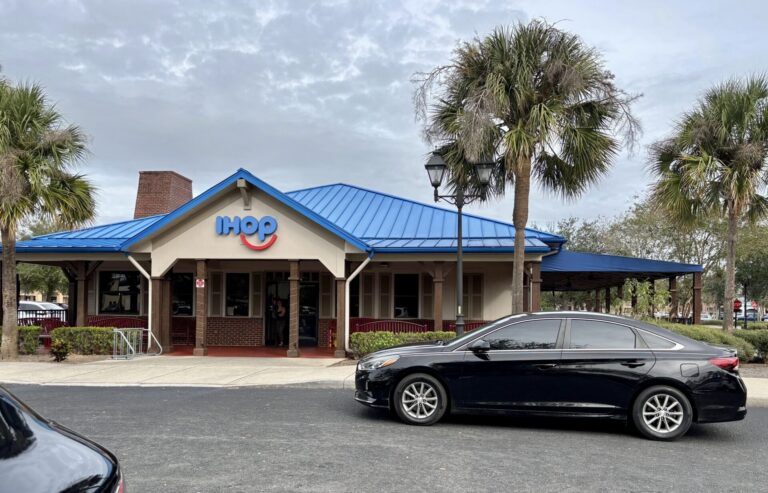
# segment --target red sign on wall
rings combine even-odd
[[[198,288],[205,288],[205,279],[202,279],[198,278],[196,279],[195,280],[195,287]]]
[[[737,299],[736,298],[733,302],[733,309],[734,311],[738,311],[741,309],[742,305],[742,304],[741,300]]]

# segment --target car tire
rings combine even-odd
[[[632,416],[634,425],[641,434],[647,438],[655,440],[668,441],[678,439],[687,432],[693,422],[693,410],[689,400],[684,393],[675,388],[661,385],[647,388],[636,397],[632,407]]]
[[[427,374],[418,373],[407,375],[397,385],[393,393],[393,408],[399,419],[408,424],[426,426],[434,424],[442,418],[447,409],[447,394],[442,384],[435,378]]]

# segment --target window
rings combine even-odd
[[[556,348],[558,334],[561,321],[558,319],[544,319],[518,323],[498,330],[483,338],[490,343],[491,349],[496,350],[529,350],[552,349]]]
[[[381,318],[392,318],[392,304],[391,293],[392,285],[391,281],[392,277],[390,273],[381,273],[378,275],[379,281],[379,294],[378,317]]]
[[[349,291],[349,316],[354,318],[360,316],[360,274],[351,281]]]
[[[263,298],[262,277],[262,273],[258,272],[254,272],[252,275],[252,308],[251,315],[254,317],[263,317],[263,304],[264,306]]]
[[[225,276],[225,316],[238,316],[247,317],[249,314],[249,301],[250,297],[249,292],[250,276],[246,273],[227,273]]]
[[[430,319],[434,317],[434,281],[431,275],[424,273],[422,276],[422,295],[421,318]]]
[[[190,316],[194,314],[194,299],[193,295],[194,287],[194,276],[190,273],[173,273],[171,280],[172,304],[172,312],[173,316]]]
[[[606,322],[591,320],[583,320],[575,319],[571,321],[570,342],[570,348],[575,349],[632,349],[636,347],[635,342],[635,334],[629,327],[622,325]]]
[[[361,274],[362,276],[362,310],[361,317],[372,318],[374,317],[374,301],[375,279],[375,273],[367,273],[365,272]]]
[[[139,314],[140,276],[138,272],[117,272],[103,271],[99,273],[99,313],[134,314]]]
[[[335,308],[333,305],[333,290],[335,282],[331,275],[323,272],[319,277],[319,318],[333,318],[335,315]]]
[[[220,272],[211,272],[208,278],[210,295],[210,305],[209,312],[211,316],[221,316],[222,314],[222,273]]]
[[[645,331],[641,331],[640,335],[648,347],[652,349],[671,349],[677,346],[677,343],[674,342],[662,337]]]
[[[419,274],[394,274],[394,318],[418,318],[419,314]]]
[[[483,320],[483,306],[482,289],[483,279],[482,274],[467,274],[463,276],[463,297],[462,301],[463,305],[463,313],[469,320]]]

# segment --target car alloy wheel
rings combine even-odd
[[[446,411],[447,403],[447,395],[441,383],[435,378],[427,374],[411,374],[403,378],[397,385],[393,393],[393,407],[399,418],[406,423],[417,425],[431,425],[438,421]]]
[[[693,410],[689,400],[680,390],[667,386],[656,386],[643,390],[634,401],[632,412],[633,421],[638,431],[648,438],[656,440],[674,440],[684,435],[691,426],[693,418]]]
[[[679,428],[683,421],[683,408],[679,401],[674,397],[668,394],[658,393],[648,398],[643,405],[642,415],[644,421],[647,426],[658,433],[670,433]]]
[[[437,409],[438,399],[436,390],[429,383],[422,381],[411,383],[403,392],[401,398],[401,403],[406,413],[411,417],[417,419],[424,419],[434,414]]]

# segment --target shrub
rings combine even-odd
[[[758,353],[758,356],[764,361],[768,360],[768,330],[738,330],[733,333],[736,336],[747,341],[754,346]]]
[[[59,340],[65,340],[69,345],[71,352],[84,355],[97,355],[112,354],[113,346],[113,329],[105,327],[61,327],[51,331],[52,342]]]
[[[350,349],[355,357],[359,358],[373,352],[402,344],[433,341],[438,340],[449,340],[456,336],[454,332],[430,332],[408,333],[396,333],[385,331],[380,331],[376,332],[364,332],[352,333],[350,336]]]
[[[57,339],[52,341],[50,350],[51,354],[56,362],[61,362],[65,360],[68,356],[70,351],[70,345],[68,341],[64,339]]]
[[[727,333],[720,329],[715,328],[702,325],[693,325],[675,324],[666,322],[654,321],[654,324],[695,340],[701,341],[706,343],[726,345],[737,349],[740,360],[745,361],[749,361],[755,356],[755,348],[746,340]]]
[[[39,337],[41,333],[41,327],[37,326],[18,326],[18,346],[20,354],[31,354],[35,353],[39,345]],[[2,340],[2,327],[0,327],[0,344]]]

